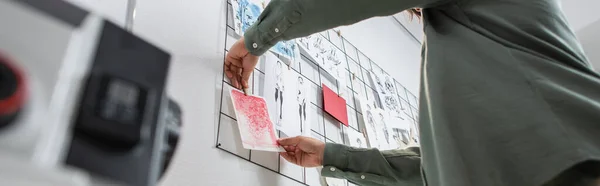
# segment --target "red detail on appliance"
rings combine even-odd
[[[13,114],[19,110],[23,105],[25,101],[27,92],[26,88],[26,80],[24,76],[23,71],[19,68],[7,57],[0,52],[0,65],[3,65],[9,69],[14,74],[16,82],[16,88],[10,95],[6,97],[0,98],[0,116]]]

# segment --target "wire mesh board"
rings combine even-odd
[[[335,30],[331,29],[320,33],[329,43],[342,53],[343,75],[345,79],[343,84],[331,75],[309,56],[305,53],[301,53],[291,65],[290,69],[305,79],[309,86],[306,98],[307,102],[306,113],[311,130],[309,136],[325,142],[345,144],[350,144],[347,135],[349,129],[362,133],[365,125],[363,121],[359,100],[363,98],[371,100],[379,100],[370,74],[372,70],[381,70],[381,68],[349,42]],[[302,185],[320,185],[322,181],[319,176],[319,170],[315,168],[303,168],[290,163],[283,159],[275,152],[254,151],[243,148],[235,114],[228,91],[232,86],[223,73],[221,87],[219,113],[216,147],[233,155],[297,182]],[[322,87],[323,83],[346,100],[348,115],[349,126],[344,126],[323,110]],[[404,116],[408,117],[410,121],[416,124],[418,109],[416,96],[408,91],[404,86],[395,81],[398,97]],[[266,67],[265,57],[261,57],[249,82],[250,86],[249,93],[263,97],[269,93],[262,92],[265,85],[265,72]],[[241,36],[236,33],[234,26],[233,10],[231,2],[227,2],[226,28],[224,52],[226,56],[228,50]],[[279,137],[286,137],[284,133],[278,131]],[[346,185],[354,185],[348,181]]]

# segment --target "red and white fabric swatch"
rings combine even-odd
[[[254,150],[266,151],[283,152],[284,150],[278,145],[277,140],[276,132],[272,122],[271,121],[269,116],[265,99],[257,96],[246,95],[242,92],[232,88],[230,92],[235,112],[242,142],[244,148]]]

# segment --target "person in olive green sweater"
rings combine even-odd
[[[322,175],[346,179],[360,185],[420,185],[443,186],[581,186],[598,185],[600,150],[600,75],[593,70],[573,32],[561,11],[560,0],[297,0],[272,0],[256,22],[230,50],[224,63],[226,75],[236,88],[245,88],[259,57],[279,41],[302,37],[341,25],[348,25],[375,16],[385,16],[409,10],[423,21],[425,37],[422,49],[422,62],[419,127],[422,147],[387,151],[355,148],[322,142],[304,137],[281,139],[280,144],[288,151],[280,154],[287,160],[305,167],[323,166]]]

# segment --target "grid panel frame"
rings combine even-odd
[[[342,36],[339,32],[332,29],[319,33],[333,46],[343,53],[345,64],[343,70],[347,77],[346,84],[342,88],[338,80],[326,83],[335,87],[329,87],[347,99],[347,108],[353,124],[346,126],[336,121],[323,110],[322,103],[322,97],[317,96],[314,101],[310,101],[310,107],[318,112],[311,117],[318,117],[310,121],[318,121],[318,124],[311,124],[311,136],[318,138],[323,141],[348,145],[347,130],[363,131],[362,114],[360,110],[359,97],[365,97],[376,100],[377,92],[372,84],[370,73],[374,68],[381,69],[380,67]],[[277,158],[277,169],[273,168],[274,165],[265,165],[252,158],[253,151],[230,147],[221,143],[231,139],[224,140],[222,126],[228,125],[224,121],[237,122],[235,114],[231,114],[233,108],[228,108],[227,104],[226,87],[233,87],[222,71],[221,90],[218,123],[216,148],[257,165],[303,185],[307,185],[306,168],[302,168],[302,175],[300,180],[296,176],[284,174],[281,169],[282,162],[281,158]],[[333,77],[306,54],[301,53],[296,63],[292,64],[291,69],[309,81],[312,87],[316,87],[317,95],[321,93],[323,83],[330,80],[322,80]],[[416,105],[417,97],[396,81],[398,97],[404,105],[405,112],[413,122],[417,122],[418,105]],[[241,37],[235,33],[233,26],[233,18],[231,2],[227,1],[227,6],[225,27],[226,25],[225,44],[223,60],[232,44]],[[262,94],[260,85],[261,77],[265,78],[264,65],[264,58],[261,58],[250,81],[252,94],[257,95]],[[317,74],[309,73],[311,69],[316,70]],[[255,159],[258,154],[264,154],[264,152],[255,152]],[[236,129],[229,128],[232,133]],[[281,130],[277,133],[282,136]]]

